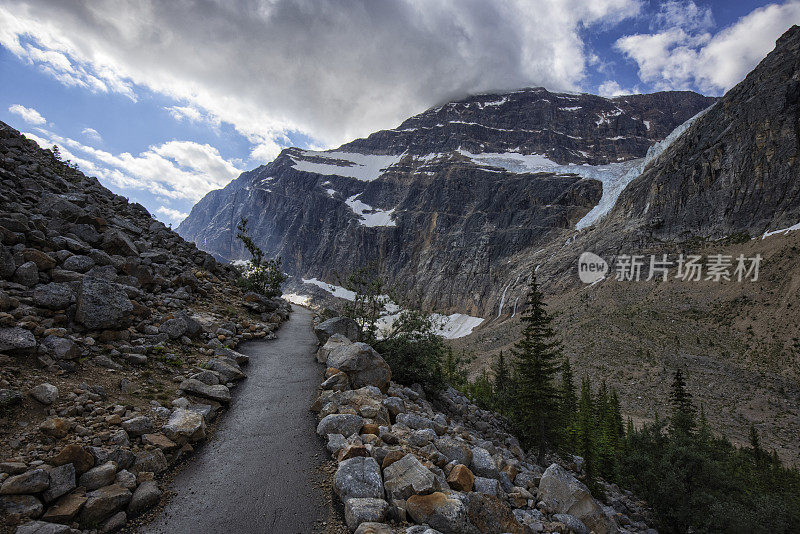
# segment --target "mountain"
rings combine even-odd
[[[381,131],[328,152],[286,149],[271,163],[243,174],[223,189],[207,194],[178,228],[179,234],[221,259],[234,260],[248,257],[235,236],[235,226],[241,216],[249,219],[255,241],[269,254],[283,256],[285,269],[294,276],[330,281],[376,259],[386,267],[388,276],[407,291],[424,293],[424,306],[444,312],[459,311],[481,316],[496,307],[503,265],[512,257],[539,249],[563,231],[574,227],[604,197],[603,183],[612,183],[624,176],[653,143],[663,139],[678,126],[716,100],[689,92],[669,92],[608,99],[588,94],[559,94],[538,87],[501,95],[480,95],[429,110],[391,130]]]
[[[224,189],[207,194],[177,231],[220,259],[233,260],[246,257],[233,235],[240,216],[249,218],[256,240],[271,254],[281,255],[298,291],[314,292],[303,280],[330,282],[373,260],[381,264],[389,281],[411,294],[422,294],[422,305],[435,312],[468,314],[485,319],[475,333],[455,343],[476,354],[475,371],[512,344],[519,330],[517,310],[523,301],[531,269],[535,265],[576,372],[605,380],[618,389],[625,413],[641,421],[667,412],[655,399],[664,399],[670,374],[677,367],[686,368],[696,401],[704,406],[712,424],[743,443],[751,423],[762,433],[766,444],[792,463],[799,459],[800,405],[797,310],[800,269],[796,264],[800,215],[800,184],[797,161],[800,138],[800,27],[793,27],[777,41],[776,47],[745,79],[718,100],[685,91],[606,98],[583,94],[557,94],[538,88],[501,94],[479,95],[428,110],[396,127],[321,153],[287,148],[272,163],[241,175]],[[611,262],[625,255],[702,255],[706,266],[711,255],[763,257],[761,276],[757,281],[617,282],[613,273],[591,286],[583,286],[576,275],[579,255],[588,250]]]

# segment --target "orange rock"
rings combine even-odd
[[[379,435],[379,425],[372,423],[363,424],[360,434],[368,434]]]
[[[50,459],[49,463],[55,466],[59,466],[71,463],[75,466],[76,473],[78,476],[84,473],[94,466],[95,462],[94,457],[79,444],[73,443],[66,446],[55,456]]]
[[[451,471],[447,478],[447,482],[450,487],[455,490],[468,492],[472,490],[474,482],[474,475],[469,468],[462,464],[458,464]]]
[[[397,461],[403,458],[407,454],[402,451],[395,450],[389,452],[384,458],[381,468],[385,469],[392,464]]]

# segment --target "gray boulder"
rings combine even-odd
[[[137,437],[143,434],[152,432],[154,425],[153,420],[147,416],[141,415],[139,416],[133,417],[122,422],[122,427],[130,436]]]
[[[407,500],[411,495],[420,494],[429,494],[441,488],[434,474],[421,463],[413,454],[409,453],[399,460],[393,463],[384,469],[384,481],[387,497],[394,499]]]
[[[70,534],[72,530],[68,525],[65,525],[40,521],[32,521],[17,527],[14,534]]]
[[[68,463],[61,466],[55,467],[49,470],[49,475],[50,481],[48,489],[43,492],[42,497],[45,502],[49,503],[66,494],[76,488],[76,472],[73,463]]]
[[[206,434],[206,426],[203,416],[196,412],[188,409],[180,408],[176,408],[171,414],[168,421],[162,428],[162,430],[166,436],[177,443],[183,443],[187,441],[193,442],[204,438]]]
[[[45,405],[52,405],[58,398],[59,392],[58,388],[48,383],[42,383],[31,389],[30,394],[37,401]]]
[[[90,330],[115,328],[120,329],[124,326],[127,318],[133,310],[133,306],[126,293],[118,285],[103,279],[86,276],[82,279],[76,300],[75,320]]]
[[[72,255],[63,262],[62,267],[65,270],[81,273],[85,273],[95,266],[95,262],[91,257],[84,255]]]
[[[371,457],[363,457],[359,456],[345,460],[339,464],[334,479],[334,490],[344,503],[351,498],[369,498],[382,499],[384,495],[384,488],[380,469],[375,459]]]
[[[345,520],[348,527],[351,531],[355,531],[362,523],[369,522],[383,522],[389,509],[389,505],[384,499],[368,498],[349,498],[345,504]]]
[[[231,395],[229,389],[223,385],[208,385],[196,379],[187,379],[180,384],[179,389],[188,394],[216,401],[225,404],[231,403]]]
[[[378,387],[384,394],[388,389],[391,378],[391,369],[381,356],[370,346],[364,343],[357,342],[352,344],[342,346],[332,351],[328,356],[327,365],[346,373],[354,389],[372,385]]]
[[[0,495],[6,495],[29,494],[38,493],[48,488],[50,481],[48,472],[43,469],[35,469],[24,473],[10,477],[4,481],[0,487]]]
[[[330,414],[323,418],[319,423],[317,427],[317,434],[324,437],[330,434],[339,434],[348,437],[359,432],[363,426],[364,420],[362,417],[354,414]]]
[[[116,462],[109,461],[92,468],[80,476],[78,483],[90,491],[112,484],[115,480],[117,468]]]
[[[319,348],[316,354],[316,358],[319,363],[326,364],[329,356],[331,352],[339,347],[352,344],[352,341],[346,337],[340,334],[334,334],[328,338],[328,339],[323,346]]]
[[[71,360],[77,358],[80,354],[78,346],[75,342],[68,338],[64,338],[53,335],[50,335],[45,338],[41,345],[42,350],[56,359],[61,360]]]
[[[449,461],[453,461],[457,464],[462,464],[468,467],[472,462],[472,450],[464,441],[448,436],[444,436],[435,440],[434,444],[437,450],[446,457]]]
[[[495,462],[490,453],[485,449],[481,447],[474,447],[472,450],[472,465],[471,467],[476,476],[498,479],[500,475],[500,471],[497,467]]]
[[[590,531],[583,522],[574,516],[569,514],[554,514],[553,518],[558,521],[562,523],[574,534],[590,534]]]
[[[340,334],[348,339],[352,341],[357,341],[360,336],[360,328],[357,322],[351,318],[343,317],[336,317],[327,320],[319,324],[314,330],[320,345],[324,345],[330,337],[336,334]]]
[[[218,373],[224,382],[231,382],[243,379],[246,376],[239,366],[230,360],[218,358],[214,358],[207,361],[204,365],[205,368],[214,371]]]
[[[130,501],[132,496],[131,492],[127,489],[114,484],[86,493],[87,499],[79,516],[81,523],[88,525],[97,525],[126,507]]]
[[[13,280],[18,283],[27,287],[31,287],[37,284],[39,280],[39,271],[37,265],[32,261],[28,261],[19,266],[14,273]]]
[[[50,283],[38,285],[34,290],[33,297],[33,303],[38,307],[51,309],[55,310],[64,309],[74,302],[75,295],[73,290],[69,283]]]
[[[26,329],[18,327],[2,327],[0,330],[0,352],[28,352],[36,348],[36,341],[32,332]]]
[[[162,493],[155,481],[144,481],[135,490],[129,503],[127,511],[129,516],[134,517],[140,515],[158,504],[161,498]]]
[[[537,495],[538,499],[544,502],[549,509],[558,514],[569,514],[584,523],[586,527],[598,534],[605,534],[617,532],[616,524],[607,518],[599,505],[594,499],[586,486],[565,469],[554,463],[546,469],[540,481]]]

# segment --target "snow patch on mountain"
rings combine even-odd
[[[302,283],[315,285],[327,291],[337,297],[345,299],[345,300],[354,301],[356,296],[355,292],[346,289],[340,286],[335,285],[323,282],[315,278],[308,279],[302,278]]]
[[[389,226],[396,226],[395,221],[391,218],[394,212],[394,208],[390,210],[383,210],[370,206],[356,198],[360,196],[360,193],[347,198],[345,202],[350,208],[360,219],[360,224],[370,227]]]
[[[334,175],[353,178],[362,181],[368,182],[376,180],[390,167],[400,161],[404,155],[373,155],[339,151],[321,151],[301,150],[302,157],[290,156],[293,162],[293,168],[305,172],[327,175]]]
[[[762,235],[762,239],[775,235],[782,234],[780,235],[786,234],[790,232],[800,230],[800,221],[798,223],[789,227],[772,231],[767,231]]]

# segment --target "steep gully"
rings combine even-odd
[[[146,533],[190,534],[218,532],[270,532],[303,533],[313,531],[314,524],[326,520],[323,490],[318,483],[319,468],[326,456],[323,446],[315,437],[316,419],[308,410],[323,372],[312,356],[317,342],[311,327],[311,311],[295,306],[290,319],[279,331],[277,340],[244,344],[239,350],[251,357],[247,379],[237,389],[231,406],[214,437],[175,479],[172,487],[177,493],[153,522],[140,531]]]

